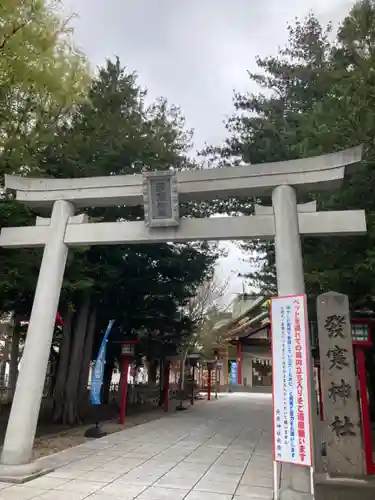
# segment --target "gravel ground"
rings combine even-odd
[[[34,450],[35,458],[41,458],[85,443],[91,440],[83,435],[88,428],[93,427],[93,423],[89,421],[88,423],[80,426],[69,427],[49,424],[39,425],[36,438],[34,444]],[[101,420],[101,425],[103,429],[107,434],[111,434],[155,420],[159,419],[165,415],[162,407],[151,406],[132,409],[130,413],[127,417],[124,425],[120,425],[117,418],[113,419],[109,418]],[[6,425],[4,421],[0,429],[0,433],[1,445],[5,433]],[[174,412],[177,403],[173,399],[170,403],[169,412]]]
[[[45,456],[73,447],[77,446],[91,440],[90,438],[85,438],[84,435],[85,431],[93,425],[85,425],[78,428],[77,427],[51,435],[36,438],[34,445],[35,458],[39,458]],[[145,414],[129,416],[123,426],[118,423],[118,419],[107,421],[101,423],[103,430],[110,434],[154,420],[162,417],[163,415],[162,411],[158,410],[154,410]]]

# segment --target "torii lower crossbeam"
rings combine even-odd
[[[168,241],[172,242],[236,240],[255,239],[269,239],[275,237],[275,224],[273,215],[256,215],[252,216],[200,219],[182,219],[179,228],[165,228],[161,231],[157,229],[147,228],[143,222],[84,223],[83,224],[69,223],[66,228],[64,242],[68,246],[135,244],[158,243]],[[345,236],[366,233],[366,221],[364,211],[334,211],[332,212],[298,213],[300,235],[314,237],[338,235]],[[42,247],[48,242],[50,227],[47,225],[21,228],[3,228],[0,237],[0,247]]]

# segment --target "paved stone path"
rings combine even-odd
[[[21,486],[0,483],[0,500],[134,500],[272,500],[272,466],[271,399],[269,395],[251,394],[222,395],[218,401],[202,402],[185,412],[169,415],[164,418],[105,437],[41,460],[45,465],[57,467],[53,472]]]

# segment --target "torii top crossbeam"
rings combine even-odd
[[[362,145],[347,150],[325,155],[282,162],[267,163],[242,167],[206,169],[190,171],[182,171],[177,173],[179,201],[223,199],[232,197],[271,196],[273,189],[281,185],[292,185],[299,191],[303,192],[335,190],[340,186],[345,174],[345,167],[360,162],[362,155]],[[142,204],[143,199],[142,186],[143,178],[141,174],[129,175],[67,179],[54,179],[5,176],[5,188],[17,190],[17,200],[31,207],[51,207],[56,200],[71,201],[76,207],[99,206],[113,206],[122,205],[133,206]]]

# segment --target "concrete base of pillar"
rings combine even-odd
[[[108,433],[104,431],[100,425],[101,424],[96,424],[96,426],[90,428],[85,431],[84,436],[89,438],[98,439],[99,439],[106,436],[107,434]]]
[[[279,491],[279,500],[313,500],[313,495],[312,497],[311,493],[302,492],[290,489],[284,489]]]
[[[4,482],[18,484],[22,484],[37,478],[53,471],[55,468],[42,468],[41,465],[36,462],[31,462],[27,464],[17,465],[6,465],[0,464],[0,482]]]
[[[355,478],[344,477],[340,476],[331,476],[327,473],[319,473],[315,475],[315,480],[316,484],[333,485],[333,486],[340,485],[344,487],[346,486],[353,487],[370,487],[375,488],[375,480],[374,476],[367,476]]]

